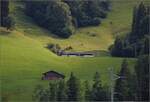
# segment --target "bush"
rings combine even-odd
[[[73,49],[72,46],[69,46],[65,48],[64,51],[71,50]]]
[[[64,27],[60,32],[60,36],[64,38],[68,38],[70,35],[71,34],[73,33],[73,29],[72,31],[71,27]]]
[[[96,26],[100,24],[101,22],[100,18],[93,18],[95,19],[91,20],[90,25],[92,25]]]
[[[61,49],[61,47],[57,44],[49,44],[48,43],[47,48],[53,52],[53,53],[58,54],[58,53]]]

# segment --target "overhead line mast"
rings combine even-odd
[[[114,94],[117,92],[114,92],[114,85],[116,80],[124,77],[118,76],[118,75],[114,73],[114,69],[113,68],[109,68],[108,71],[109,71],[110,79],[110,83],[111,97],[111,102],[114,102]]]

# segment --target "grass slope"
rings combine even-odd
[[[101,73],[101,77],[103,85],[107,85],[109,81],[108,67],[114,67],[116,73],[119,69],[123,58],[101,57],[90,58],[70,57],[59,57],[55,55],[46,49],[44,45],[50,42],[55,43],[59,43],[63,48],[67,45],[73,46],[74,50],[93,50],[95,49],[106,50],[108,46],[113,42],[113,36],[109,22],[112,21],[115,28],[112,29],[119,32],[123,29],[127,27],[128,29],[131,22],[131,13],[133,5],[137,4],[139,2],[135,1],[132,3],[123,3],[113,2],[113,11],[108,15],[108,19],[105,19],[100,27],[91,27],[79,29],[71,38],[67,39],[61,39],[56,37],[51,34],[46,30],[39,27],[28,17],[23,14],[23,6],[18,3],[11,2],[10,9],[11,7],[11,13],[14,17],[16,22],[16,28],[13,32],[9,33],[5,33],[5,31],[0,30],[0,66],[1,74],[0,72],[1,84],[1,93],[0,91],[2,97],[10,102],[15,102],[31,101],[32,95],[33,90],[36,85],[41,84],[45,85],[49,81],[41,81],[41,73],[51,70],[55,70],[62,73],[68,77],[69,73],[72,71],[82,80],[92,80],[93,74],[97,71]],[[129,65],[132,69],[134,64],[135,59],[128,59]],[[88,34],[92,33],[91,32],[96,34],[96,37],[91,38]],[[128,19],[122,19],[126,17]],[[122,24],[124,25],[117,25]]]
[[[42,81],[41,78],[42,73],[51,70],[55,70],[66,75],[68,77],[71,71],[75,73],[81,80],[92,80],[93,76],[93,74],[97,71],[101,73],[102,80],[103,84],[107,84],[109,79],[108,74],[108,68],[110,67],[114,67],[116,71],[118,71],[120,67],[121,61],[122,63],[122,58],[100,57],[92,58],[66,57],[58,57],[53,54],[43,47],[42,44],[21,34],[18,32],[14,31],[14,32],[8,35],[2,35],[0,36],[1,46],[1,59],[2,59],[0,64],[1,70],[1,82],[2,80],[1,88],[2,96],[8,98],[8,100],[13,101],[20,101],[24,100],[27,101],[31,100],[32,93],[35,86],[39,84],[44,84],[48,82],[49,81]],[[134,63],[134,59],[129,59],[129,63],[130,67],[133,67]]]

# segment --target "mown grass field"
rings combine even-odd
[[[112,5],[112,10],[109,14],[107,19],[105,19],[99,27],[92,27],[82,28],[76,31],[76,33],[68,39],[61,39],[51,34],[46,30],[42,28],[37,26],[29,17],[25,16],[23,12],[23,8],[22,4],[14,3],[16,2],[11,2],[10,8],[11,12],[16,22],[16,26],[15,30],[9,33],[5,33],[5,31],[0,30],[0,64],[1,92],[1,96],[10,102],[15,102],[13,101],[20,102],[30,102],[32,97],[33,91],[36,85],[41,84],[46,85],[49,81],[42,81],[41,78],[42,73],[50,70],[54,70],[59,72],[63,74],[68,77],[71,71],[75,73],[76,76],[82,80],[87,80],[91,81],[93,77],[93,74],[97,71],[101,73],[101,78],[103,85],[109,85],[109,79],[108,68],[112,67],[115,69],[115,73],[119,71],[121,63],[124,58],[106,57],[81,58],[79,57],[59,57],[50,52],[49,50],[44,47],[47,43],[57,43],[64,47],[68,46],[72,46],[74,50],[107,50],[108,46],[113,43],[114,37],[114,32],[121,32],[122,35],[124,32],[128,32],[130,28],[132,17],[132,10],[133,6],[140,2],[135,0],[131,2],[121,2],[115,1]],[[128,59],[130,69],[133,69],[134,64],[136,59]],[[96,37],[88,36],[91,32],[96,34]],[[109,26],[111,21],[113,26]]]

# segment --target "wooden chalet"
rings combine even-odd
[[[64,79],[65,77],[65,76],[57,72],[53,71],[49,71],[42,74],[42,80],[55,80]]]

